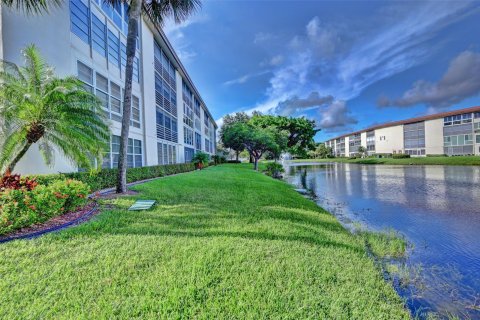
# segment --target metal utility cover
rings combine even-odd
[[[151,208],[155,203],[157,201],[153,200],[138,200],[127,210],[132,211],[147,210]]]

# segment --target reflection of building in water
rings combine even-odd
[[[372,172],[372,176],[373,178],[372,183],[374,186],[376,193],[374,196],[378,199],[384,201],[403,204],[407,202],[407,198],[405,190],[406,184],[406,178],[405,167],[401,166],[396,167],[378,166],[375,172]]]
[[[415,156],[438,155],[444,154],[451,155],[480,155],[480,106],[447,112],[377,125],[366,129],[336,137],[325,142],[326,146],[331,147],[335,156],[352,156],[358,154],[359,145],[365,147],[369,155],[376,154],[392,154],[403,153]]]

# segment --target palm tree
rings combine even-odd
[[[19,11],[23,11],[29,14],[35,13],[35,14],[43,12],[47,12],[53,7],[60,6],[63,2],[63,0],[0,0],[0,4],[10,8],[14,8]]]
[[[47,65],[34,45],[29,45],[23,51],[27,63],[23,68],[11,63],[2,61],[0,68],[0,170],[2,174],[13,171],[16,165],[33,144],[38,143],[39,148],[47,164],[52,164],[54,147],[61,151],[68,159],[82,168],[92,169],[92,158],[96,157],[100,164],[102,152],[106,148],[109,137],[109,129],[101,108],[101,102],[91,93],[87,91],[82,83],[76,78],[72,76],[64,78],[56,77],[52,68]]]
[[[139,19],[142,12],[148,16],[155,24],[163,25],[165,18],[169,17],[173,17],[176,23],[180,23],[184,21],[201,6],[200,0],[103,0],[113,5],[119,5],[123,3],[129,3],[128,18],[128,28],[126,52],[127,58],[125,70],[125,79],[121,137],[119,155],[116,193],[126,193],[127,150],[131,111],[132,87],[133,65],[134,60]]]

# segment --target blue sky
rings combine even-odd
[[[223,115],[238,111],[258,111],[289,116],[304,116],[315,120],[321,130],[315,140],[321,141],[340,134],[381,123],[442,111],[480,105],[480,2],[458,1],[304,1],[204,1],[202,10],[188,21],[179,25],[166,23],[165,31],[215,118],[220,122]]]

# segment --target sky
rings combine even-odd
[[[303,116],[315,120],[320,131],[315,138],[318,142],[346,133],[381,123],[444,111],[480,105],[480,1],[235,1],[207,0],[202,2],[202,9],[183,24],[165,23],[164,30],[177,52],[210,111],[221,126],[223,115],[241,111],[250,113],[254,110],[264,113],[298,117]]]

